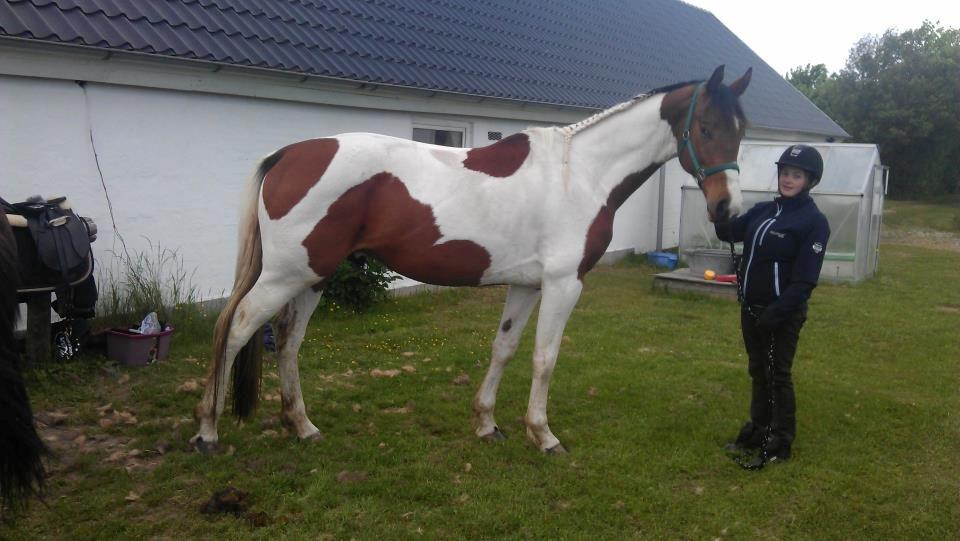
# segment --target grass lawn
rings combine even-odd
[[[931,201],[918,201],[886,200],[884,207],[884,224],[895,229],[904,228],[917,228],[960,233],[960,195],[944,196],[937,200]]]
[[[378,539],[626,539],[960,539],[960,252],[884,243],[878,277],[856,286],[822,284],[815,292],[795,363],[799,426],[793,460],[758,472],[743,471],[721,452],[746,417],[749,388],[735,302],[652,291],[654,269],[636,259],[592,272],[567,328],[551,390],[550,425],[571,453],[546,457],[525,441],[522,423],[529,387],[532,325],[504,379],[498,401],[498,422],[510,439],[497,443],[480,442],[473,436],[470,404],[485,369],[503,298],[502,288],[466,289],[392,300],[363,315],[317,313],[301,355],[301,375],[309,414],[326,437],[318,443],[298,443],[278,424],[279,396],[275,364],[267,361],[261,406],[254,421],[241,426],[226,418],[219,431],[226,454],[205,457],[190,451],[185,443],[196,429],[190,415],[200,393],[193,383],[204,376],[209,347],[201,332],[177,336],[170,360],[139,368],[118,368],[96,357],[30,374],[30,393],[47,437],[56,448],[45,504],[35,503],[13,523],[0,524],[0,539],[205,538]],[[230,486],[249,493],[250,510],[242,516],[199,512],[214,492]],[[371,377],[374,368],[401,370],[395,377]]]

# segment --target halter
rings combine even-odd
[[[686,148],[696,173],[695,176],[698,186],[702,190],[702,182],[709,176],[722,171],[732,169],[740,172],[736,161],[719,164],[705,169],[701,165],[698,159],[690,132],[697,98],[701,89],[705,83],[700,83],[695,89],[692,96],[686,119],[684,130],[680,141],[678,144],[678,156]]]

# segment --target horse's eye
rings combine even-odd
[[[701,133],[702,137],[706,139],[710,139],[711,137],[711,133],[709,129],[701,126]]]

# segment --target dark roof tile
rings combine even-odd
[[[846,137],[846,133],[759,58],[710,13],[675,0],[303,0],[10,0],[0,4],[0,36],[66,43],[265,68],[378,83],[571,106],[604,108],[631,97],[645,89],[707,76],[717,64],[727,64],[730,75],[738,75],[751,66],[755,67],[751,89],[742,101],[753,125]]]

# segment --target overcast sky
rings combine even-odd
[[[960,28],[960,5],[954,0],[896,0],[889,2],[881,0],[810,0],[790,2],[778,0],[683,0],[688,3],[709,11],[779,73],[784,76],[790,69],[808,64],[825,64],[830,72],[839,71],[845,64],[849,51],[858,40],[868,34],[881,35],[890,27],[900,32],[919,27],[925,19],[939,22],[945,27]]]

